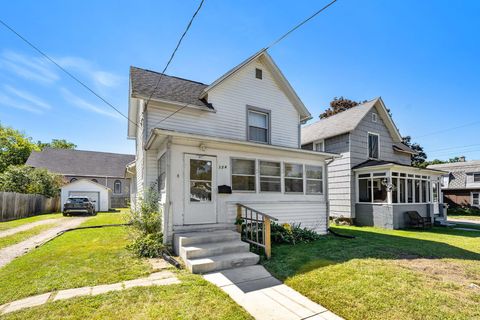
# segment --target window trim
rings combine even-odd
[[[479,206],[480,208],[480,192],[471,192],[470,197],[470,205],[478,208]],[[474,194],[478,194],[478,202],[479,202],[476,206],[473,202],[473,196]]]
[[[380,134],[372,132],[367,132],[367,159],[371,159],[378,160],[381,158],[380,155],[380,149],[381,151],[380,144]],[[377,158],[371,157],[370,156],[370,151],[369,153],[370,147],[370,138],[369,140],[370,135],[374,135],[377,136],[378,140],[378,144],[377,149],[378,147],[377,156],[378,156]]]
[[[167,154],[165,151],[157,160],[157,171],[158,175],[157,179],[157,189],[160,194],[164,193],[166,192],[166,188],[167,182],[166,184],[167,176]],[[161,189],[161,179],[162,172],[160,172],[161,167],[161,163],[162,159],[164,162],[164,169],[165,171],[163,172],[165,181],[164,189]]]
[[[116,194],[122,194],[122,182],[120,180],[116,179],[114,182],[114,188],[113,193]],[[120,186],[120,192],[116,192],[116,186],[118,182]]]
[[[475,181],[475,176],[477,176],[475,175],[480,176],[480,173],[474,173],[472,174],[473,178],[473,181],[471,182],[476,183],[480,183],[480,181]]]
[[[263,79],[263,70],[260,68],[255,68],[255,78],[261,80]]]
[[[378,121],[378,117],[377,113],[373,112],[372,115],[372,122],[377,123]]]
[[[304,190],[306,195],[323,195],[324,193],[324,179],[325,173],[324,166],[320,165],[318,165],[304,164],[304,168],[305,182]],[[322,177],[321,179],[313,178],[308,178],[307,173],[307,168],[308,166],[313,167],[317,167],[321,168],[322,173]],[[311,181],[320,181],[322,190],[318,193],[312,192],[308,192],[307,185],[308,187],[308,183],[309,179]]]
[[[313,142],[313,151],[321,152],[325,152],[325,140],[323,139],[319,140],[317,140]],[[321,143],[322,145],[322,150],[316,150],[316,145]]]
[[[258,188],[257,185],[259,182],[257,178],[257,159],[253,158],[243,157],[230,157],[230,185],[232,189],[232,193],[257,193]],[[252,176],[255,178],[254,185],[254,190],[237,190],[233,189],[233,175],[238,176]],[[254,175],[238,174],[233,174],[233,161],[236,160],[246,160],[253,161],[254,163]]]
[[[246,105],[246,133],[247,141],[263,144],[271,144],[271,125],[272,119],[271,114],[271,110],[260,108],[254,106],[248,105]],[[249,127],[250,129],[249,118],[249,113],[250,111],[258,113],[262,113],[267,115],[267,140],[266,142],[258,141],[250,139],[250,132]]]

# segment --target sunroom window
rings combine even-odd
[[[307,194],[319,194],[323,193],[323,168],[319,166],[314,166],[306,165],[306,190]]]
[[[284,178],[285,186],[285,192],[299,193],[303,193],[303,164],[297,164],[285,163],[285,180]]]
[[[237,191],[255,191],[256,180],[255,167],[255,160],[243,159],[232,159],[232,190]]]
[[[281,192],[281,166],[280,162],[260,161],[260,191],[273,192]]]

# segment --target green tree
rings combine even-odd
[[[52,141],[48,143],[49,142],[45,143],[40,141],[37,142],[38,147],[43,150],[46,147],[58,149],[76,149],[77,145],[64,139],[52,139]]]
[[[427,156],[427,155],[424,151],[423,147],[422,147],[417,143],[413,143],[410,136],[404,136],[406,137],[402,137],[402,143],[409,147],[414,151],[417,153],[411,155],[411,160],[412,166],[419,167],[424,167],[424,165],[422,165],[426,162]]]
[[[0,173],[4,172],[6,168],[12,165],[20,165],[24,164],[33,150],[39,150],[38,146],[32,142],[31,138],[26,136],[25,134],[17,130],[10,127],[2,126],[0,123]]]
[[[58,195],[61,187],[64,183],[63,177],[59,175],[52,173],[45,169],[35,168],[22,165],[17,166],[9,166],[4,172],[0,174],[0,190],[2,191],[23,193],[32,194],[41,194],[48,197],[52,197]]]
[[[344,98],[345,97],[334,97],[334,99],[330,102],[330,106],[321,114],[320,113],[320,118],[323,119],[327,118],[331,116],[352,108],[362,103],[363,102],[359,102]]]

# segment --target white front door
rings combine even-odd
[[[216,158],[207,156],[186,154],[185,157],[185,205],[184,224],[199,224],[216,223],[217,218],[216,211],[216,194],[215,190],[216,182]]]

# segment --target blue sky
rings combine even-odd
[[[334,5],[269,51],[312,114],[317,117],[335,95],[363,101],[380,95],[391,110],[402,135],[410,135],[426,149],[430,158],[447,158],[464,154],[469,159],[480,158],[478,135],[480,124],[480,18],[480,1],[339,0]],[[44,51],[126,113],[128,90],[128,71],[130,65],[156,70],[162,69],[199,1],[32,1],[5,1],[1,6],[0,17]],[[77,144],[79,149],[134,153],[134,143],[126,139],[126,120],[116,114],[93,95],[64,75],[0,25],[0,122],[24,131],[35,140],[49,141],[53,138],[64,138]],[[204,5],[167,73],[203,82],[210,83],[229,69],[274,40],[291,27],[323,6],[329,1],[253,1],[206,0]]]

